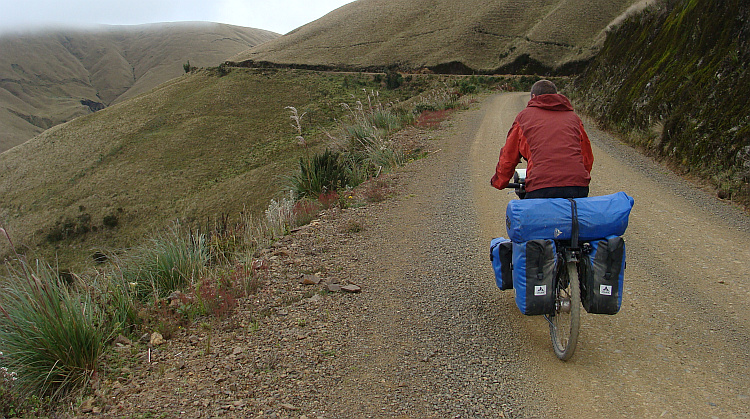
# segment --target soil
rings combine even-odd
[[[490,238],[506,235],[503,210],[514,194],[489,187],[499,151],[514,116],[527,102],[527,94],[502,94],[490,96],[432,130],[412,130],[407,133],[428,144],[429,157],[411,163],[386,178],[391,198],[356,208],[327,210],[317,219],[265,250],[256,262],[265,267],[259,292],[241,301],[229,318],[194,323],[160,345],[119,343],[109,377],[76,412],[114,417],[402,418],[693,417],[750,417],[750,327],[750,218],[743,211],[686,182],[585,121],[596,152],[591,195],[625,191],[636,200],[626,236],[627,260],[625,292],[621,311],[613,316],[583,314],[578,347],[571,361],[561,363],[552,352],[546,321],[541,317],[524,317],[515,306],[513,292],[496,288],[488,256]],[[355,284],[361,292],[329,291],[337,286]]]

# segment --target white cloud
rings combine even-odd
[[[322,1],[298,0],[216,0],[212,1],[200,0],[63,0],[0,0],[0,31],[57,26],[91,26],[99,24],[122,25],[180,21],[210,21],[269,30],[284,33],[310,22],[347,3],[352,0],[326,0]]]

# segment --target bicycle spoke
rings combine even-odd
[[[564,360],[568,360],[574,352],[577,341],[580,318],[580,293],[577,266],[575,262],[567,262],[565,269],[560,271],[555,291],[556,297],[555,312],[546,317],[550,324],[550,333],[554,350],[559,359]]]

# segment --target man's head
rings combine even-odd
[[[532,86],[531,93],[531,97],[533,97],[545,94],[557,94],[557,88],[554,83],[548,80],[539,80]]]

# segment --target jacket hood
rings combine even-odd
[[[559,111],[573,111],[573,107],[568,98],[561,94],[545,94],[536,96],[529,101],[527,107],[535,107],[548,110]]]

